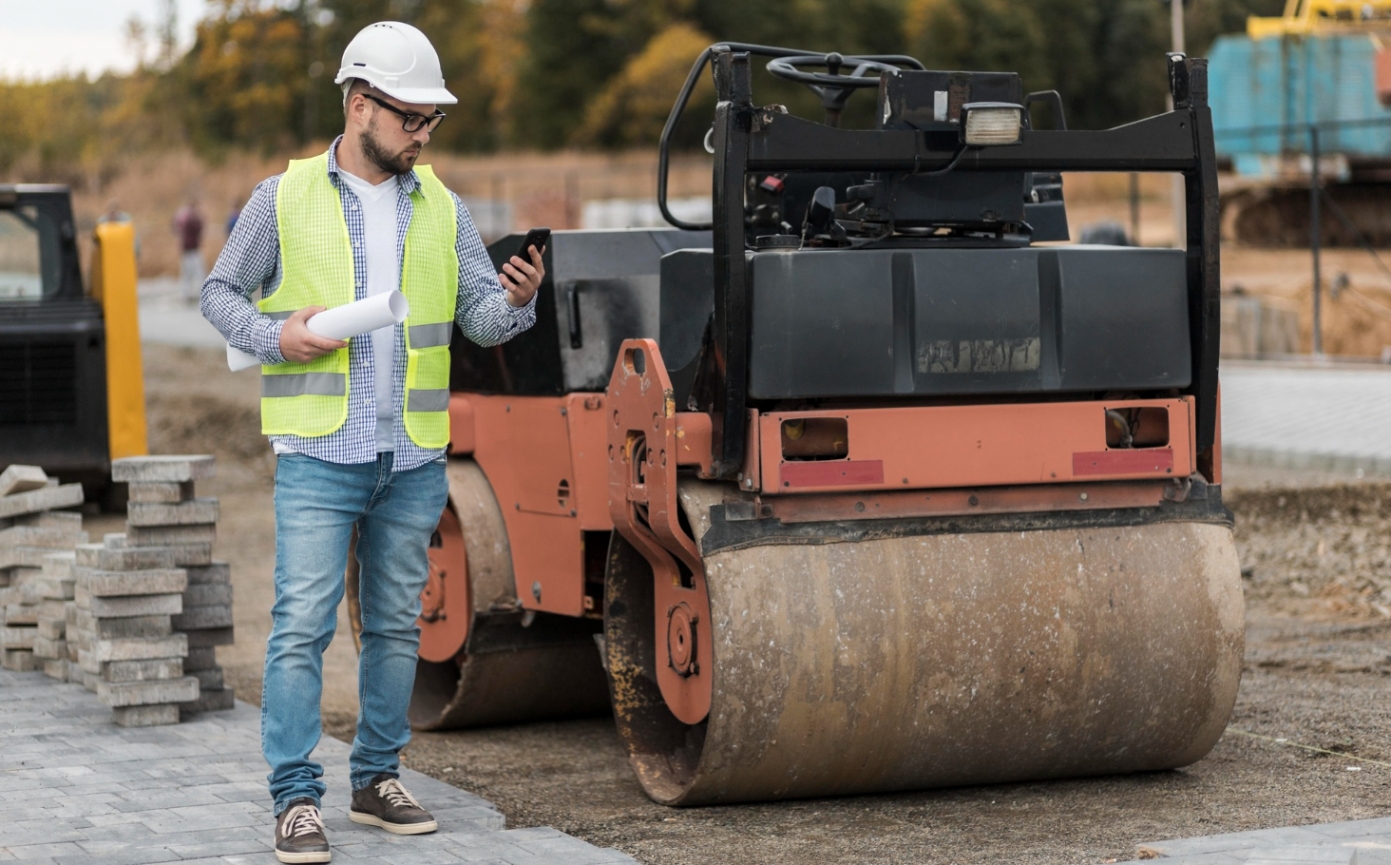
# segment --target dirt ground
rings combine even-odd
[[[1240,696],[1229,730],[1207,758],[1183,770],[1123,777],[675,811],[650,803],[635,782],[610,720],[594,719],[417,736],[404,755],[405,764],[495,801],[513,828],[548,824],[602,846],[618,847],[646,863],[971,862],[1098,863],[1133,857],[1138,843],[1174,837],[1380,816],[1391,812],[1391,725],[1386,707],[1391,678],[1391,482],[1229,465],[1225,497],[1234,511],[1248,606],[1247,653]],[[239,698],[258,703],[273,567],[272,457],[258,433],[255,374],[228,374],[217,351],[145,346],[152,447],[157,452],[212,452],[219,457],[218,476],[199,490],[223,500],[218,555],[233,563],[237,644],[218,653]],[[355,710],[353,650],[340,614],[340,635],[326,656],[325,729],[349,739]],[[118,530],[119,516],[91,519],[93,532]]]

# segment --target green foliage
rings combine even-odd
[[[434,136],[437,147],[454,151],[490,151],[502,148],[647,147],[654,145],[680,84],[698,53],[713,40],[746,41],[844,53],[908,53],[935,68],[1018,71],[1028,90],[1058,89],[1063,95],[1070,127],[1102,129],[1162,110],[1165,92],[1163,55],[1168,46],[1168,6],[1160,0],[785,0],[776,3],[741,0],[210,0],[192,48],[180,58],[165,44],[157,60],[129,75],[0,84],[0,111],[7,120],[0,138],[0,174],[67,178],[102,177],[132,151],[189,144],[211,157],[234,147],[276,151],[330,138],[342,130],[341,93],[333,82],[344,47],[361,28],[377,20],[403,20],[424,29],[439,51],[448,87],[460,98]],[[1219,33],[1243,31],[1248,14],[1280,15],[1284,0],[1192,0],[1187,9],[1189,53],[1202,55]],[[759,103],[782,103],[803,116],[820,117],[819,100],[806,88],[768,76],[758,61],[754,92]],[[707,74],[676,137],[681,146],[697,147],[714,104]],[[873,123],[871,90],[852,97],[843,122],[854,127]]]

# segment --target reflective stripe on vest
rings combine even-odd
[[[262,376],[262,397],[290,397],[303,395],[342,396],[347,394],[347,380],[345,375],[334,373],[301,373]]]
[[[401,261],[400,287],[411,307],[403,328],[407,365],[402,411],[406,433],[420,448],[443,448],[449,441],[448,403],[449,351],[458,292],[457,224],[453,198],[427,165],[416,167],[421,186],[410,195],[412,211]],[[337,307],[358,297],[354,260],[339,192],[328,174],[326,153],[312,159],[292,161],[279,184],[275,203],[283,276],[280,288],[259,303],[261,312],[272,319],[284,320],[306,306]],[[334,351],[305,364],[289,363],[262,367],[262,425],[264,433],[314,437],[333,433],[346,422],[349,394],[349,348]]]
[[[449,346],[454,323],[451,319],[451,321],[432,324],[413,325],[409,329],[409,340],[412,347],[416,349],[439,346]]]

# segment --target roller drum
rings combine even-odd
[[[665,804],[684,805],[850,794],[1169,769],[1200,760],[1220,738],[1235,703],[1243,649],[1243,598],[1230,526],[1197,522],[1164,522],[1137,526],[889,537],[865,541],[759,545],[704,555],[713,629],[712,704],[707,721],[689,728],[676,722],[643,690],[641,632],[652,627],[631,611],[610,623],[608,637],[616,713],[636,769],[649,795]],[[642,559],[620,542],[612,554],[613,592],[627,592],[640,604]],[[711,492],[681,491],[696,538],[705,531]]]
[[[481,468],[472,460],[451,460],[448,469],[450,500],[467,552],[467,589],[473,616],[470,632],[475,638],[486,617],[501,617],[503,623],[490,625],[493,646],[486,651],[472,651],[473,639],[451,660],[440,662],[419,661],[408,715],[413,729],[439,730],[605,714],[608,707],[603,668],[591,637],[583,634],[567,642],[543,636],[544,626],[524,617],[517,602],[510,547],[502,514],[490,483]],[[506,649],[497,649],[499,632]]]

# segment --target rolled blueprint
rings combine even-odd
[[[405,320],[409,312],[409,303],[400,291],[391,291],[323,311],[308,319],[306,325],[311,332],[330,339],[349,339]],[[261,364],[257,358],[234,348],[229,344],[227,348],[228,367],[233,371],[239,371]]]

